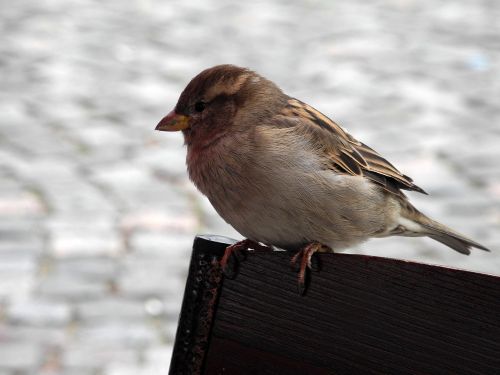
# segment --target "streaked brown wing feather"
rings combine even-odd
[[[309,135],[316,144],[321,145],[327,150],[332,169],[353,175],[358,175],[366,177],[381,186],[389,192],[398,195],[403,195],[400,189],[416,191],[422,193],[427,194],[424,190],[414,184],[412,179],[398,171],[393,165],[368,146],[358,141],[336,123],[312,107],[296,99],[291,98],[282,112],[282,116],[293,118],[300,118],[300,123],[306,126]]]

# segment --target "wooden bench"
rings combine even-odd
[[[240,265],[237,276],[232,280],[223,277],[218,262],[230,240],[214,236],[199,236],[195,240],[170,370],[170,375],[189,374],[259,375],[300,374],[478,374],[491,375],[500,374],[500,277],[386,258],[343,254],[318,254],[322,270],[312,273],[306,296],[300,296],[297,291],[297,274],[290,268],[290,254],[286,252],[251,252]]]

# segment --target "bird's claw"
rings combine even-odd
[[[314,242],[307,245],[294,255],[291,260],[292,269],[298,272],[298,290],[300,295],[304,295],[307,288],[306,285],[308,283],[310,275],[309,274],[309,270],[316,271],[320,271],[320,265],[319,258],[313,255],[324,247],[321,243]]]
[[[247,252],[248,248],[257,249],[265,248],[263,246],[249,239],[245,239],[227,247],[221,260],[220,265],[224,274],[227,278],[232,279],[236,276],[239,263],[245,260],[247,256]]]

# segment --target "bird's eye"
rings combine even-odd
[[[198,101],[200,102],[196,102],[194,107],[195,111],[200,112],[202,112],[206,107],[206,103],[202,101]]]

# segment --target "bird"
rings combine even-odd
[[[294,252],[291,262],[298,265],[298,285],[301,295],[305,290],[305,277],[312,264],[311,259],[316,252],[342,251],[372,238],[396,236],[418,237],[427,236],[462,254],[470,254],[472,248],[489,251],[489,249],[425,215],[412,205],[403,191],[426,192],[373,149],[353,137],[349,132],[315,108],[283,92],[276,84],[250,69],[228,64],[224,64],[205,69],[191,80],[182,92],[174,109],[160,120],[155,129],[161,131],[182,131],[187,149],[186,161],[189,177],[196,186],[209,200],[220,216],[246,239],[227,247],[220,263],[223,269],[228,272],[230,261],[244,249],[266,246],[279,248]]]

